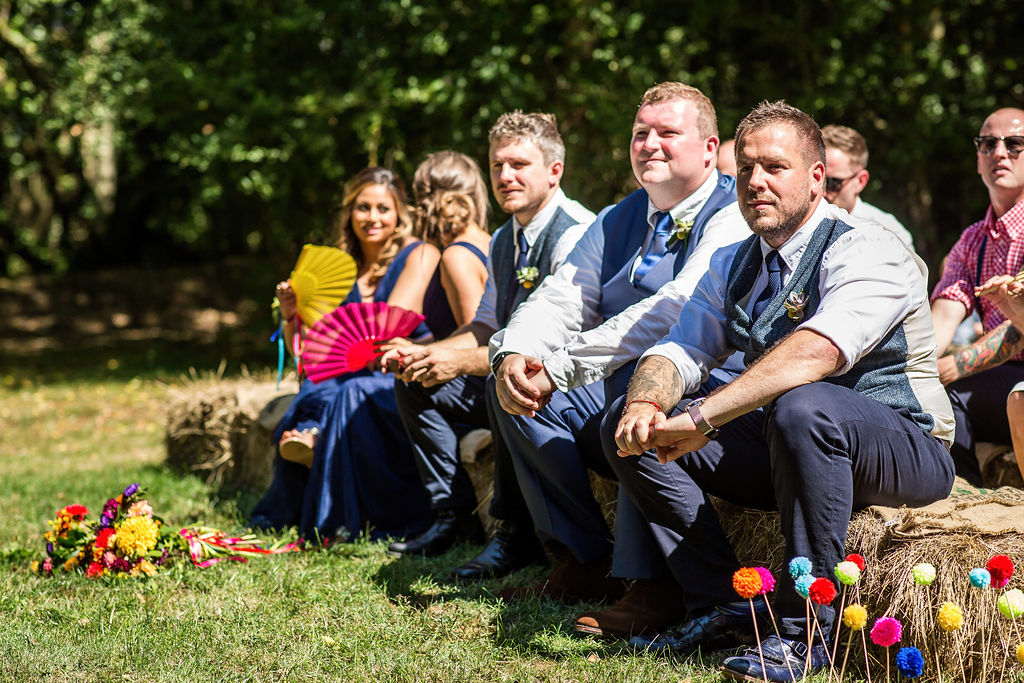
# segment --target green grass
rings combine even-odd
[[[181,564],[151,579],[88,580],[79,575],[35,576],[28,567],[29,560],[43,555],[42,533],[58,508],[76,501],[86,504],[95,515],[102,502],[130,482],[142,482],[157,513],[178,528],[200,521],[227,530],[239,529],[252,495],[223,495],[195,478],[178,476],[163,466],[163,409],[174,374],[166,367],[134,366],[130,359],[113,379],[97,369],[55,371],[47,377],[20,372],[15,362],[0,370],[0,500],[5,519],[0,536],[0,680],[150,681],[157,680],[533,681],[716,680],[717,659],[675,662],[626,654],[620,645],[573,637],[570,629],[575,615],[593,605],[564,606],[543,600],[508,606],[492,597],[503,586],[536,581],[544,571],[536,567],[508,578],[465,587],[450,585],[438,577],[473,554],[475,548],[461,547],[438,559],[395,560],[386,555],[383,544],[361,542],[315,551],[256,559],[246,564],[226,562],[204,570]]]

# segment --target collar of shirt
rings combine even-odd
[[[560,186],[545,206],[540,209],[525,227],[521,225],[517,219],[513,216],[514,237],[517,237],[520,231],[524,231],[527,243],[531,248],[542,231],[550,221],[556,211],[562,203],[566,201],[566,197]]]
[[[715,170],[697,190],[669,209],[670,214],[674,220],[691,220],[695,218],[719,182],[719,173]],[[661,211],[648,199],[647,221],[652,232],[656,226],[655,214]]]
[[[782,272],[782,281],[784,285],[790,274],[794,271],[800,260],[814,231],[824,219],[840,217],[840,213],[849,215],[844,211],[822,199],[811,216],[785,243],[778,248],[779,254],[782,258],[784,265]],[[761,237],[760,242],[762,254],[762,260],[774,248]],[[764,266],[762,262],[762,275],[764,275]]]
[[[985,229],[993,239],[998,239],[1005,234],[1012,241],[1019,239],[1024,232],[1024,198],[1012,206],[1001,218],[995,219],[993,207],[990,205],[985,217]]]

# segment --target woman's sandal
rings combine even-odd
[[[282,439],[279,445],[279,452],[283,459],[308,467],[312,465],[314,454],[313,446],[319,432],[318,428],[314,427],[309,429],[299,431],[288,437]]]

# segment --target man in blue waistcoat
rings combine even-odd
[[[485,378],[489,373],[487,339],[506,324],[513,310],[564,260],[595,215],[565,195],[560,186],[564,165],[565,149],[553,114],[515,112],[503,114],[489,131],[489,161],[492,190],[499,204],[512,217],[494,233],[487,262],[488,280],[474,319],[445,339],[426,345],[409,345],[385,354],[385,362],[401,359],[400,382],[396,382],[395,393],[402,420],[413,447],[417,467],[438,518],[421,536],[389,545],[391,554],[439,555],[461,541],[479,541],[482,533],[475,511],[477,503],[473,484],[458,457],[458,426],[492,428],[489,413],[496,409],[493,400],[484,399]],[[475,564],[457,569],[456,577],[467,580],[505,574],[544,557],[500,435],[494,428],[495,489],[490,513],[500,520],[491,544]]]
[[[643,96],[633,126],[629,156],[640,190],[602,211],[567,260],[513,316],[505,330],[491,339],[496,394],[504,410],[498,424],[513,457],[516,473],[538,532],[564,557],[551,575],[537,586],[504,590],[498,595],[509,600],[539,594],[569,602],[619,597],[624,589],[622,578],[639,579],[621,600],[606,610],[581,616],[576,628],[583,633],[616,637],[657,629],[680,618],[680,589],[662,561],[637,512],[626,498],[617,507],[614,567],[612,535],[591,490],[588,469],[611,476],[600,445],[599,424],[608,400],[622,394],[636,358],[667,332],[670,323],[707,268],[713,251],[750,235],[735,205],[734,178],[717,173],[717,124],[713,105],[698,89],[671,81],[650,88]]]
[[[953,433],[952,409],[939,381],[924,265],[891,232],[872,222],[861,222],[822,200],[826,155],[820,129],[809,115],[780,101],[756,107],[739,125],[736,136],[739,207],[754,234],[739,245],[720,250],[667,337],[641,357],[626,396],[610,409],[602,428],[608,458],[629,497],[642,512],[674,574],[683,584],[688,621],[660,636],[633,638],[632,647],[684,654],[753,637],[751,607],[734,593],[731,579],[739,564],[709,501],[708,494],[745,506],[779,510],[787,557],[808,557],[815,575],[832,580],[833,568],[844,558],[847,527],[853,510],[874,504],[920,506],[947,496],[955,472],[948,450]],[[779,635],[724,662],[723,674],[738,680],[791,681],[828,664],[827,640],[835,617],[832,607],[816,608],[820,633],[808,651],[810,624],[790,573],[783,572],[775,589]],[[715,389],[704,383],[710,371],[735,352],[742,352],[747,369],[731,383]]]

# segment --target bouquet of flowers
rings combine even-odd
[[[66,572],[80,571],[90,578],[105,576],[151,576],[180,557],[187,556],[196,566],[205,567],[224,559],[246,561],[246,555],[273,554],[298,550],[296,543],[265,550],[253,536],[230,537],[222,532],[204,527],[173,530],[166,526],[160,517],[156,516],[138,483],[133,483],[116,496],[105,501],[98,523],[87,522],[88,509],[80,504],[69,505],[58,511],[55,519],[49,522],[50,530],[45,533],[47,558],[31,562],[33,571],[51,576],[58,567]]]

